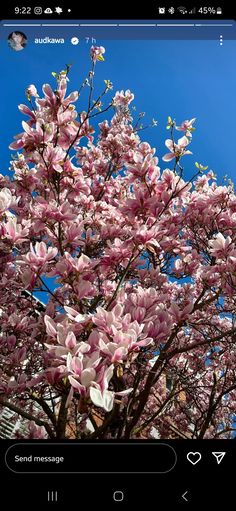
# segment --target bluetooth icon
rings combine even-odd
[[[170,14],[174,14],[175,12],[175,8],[174,7],[170,7],[168,10],[168,11]]]
[[[55,12],[60,15],[63,11],[64,10],[60,7],[55,7]]]

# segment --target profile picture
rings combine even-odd
[[[23,32],[19,31],[14,31],[16,32],[12,32],[8,37],[8,44],[10,47],[12,49],[16,51],[20,51],[24,49],[27,44],[27,37]]]

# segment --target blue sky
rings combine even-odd
[[[236,52],[236,41],[225,41],[222,47],[218,41],[181,40],[157,41],[96,41],[106,47],[105,62],[97,65],[96,82],[99,91],[104,79],[110,79],[114,85],[114,91],[129,88],[134,92],[137,111],[145,111],[147,121],[153,118],[158,119],[158,128],[146,130],[142,133],[142,138],[157,148],[157,156],[163,156],[166,151],[164,141],[168,136],[165,126],[168,114],[179,122],[197,116],[197,127],[191,147],[194,154],[185,158],[186,175],[190,176],[194,170],[194,161],[206,164],[215,171],[220,179],[226,174],[234,180],[235,158],[234,154],[236,107],[235,93],[236,87],[236,68],[233,64]],[[34,83],[39,90],[44,82],[53,83],[52,71],[60,71],[68,62],[73,64],[70,74],[70,90],[78,88],[90,65],[88,56],[90,44],[83,41],[76,47],[68,41],[63,45],[35,45],[31,40],[24,51],[14,52],[8,47],[5,41],[1,41],[1,49],[2,75],[0,85],[0,117],[2,121],[1,127],[0,150],[1,173],[7,173],[11,153],[8,146],[15,134],[21,132],[21,122],[24,118],[17,108],[17,104],[27,102],[23,91],[30,83]],[[167,165],[161,161],[161,165],[164,169]]]

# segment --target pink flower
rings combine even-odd
[[[82,254],[78,257],[76,258],[72,258],[70,254],[67,252],[66,251],[65,256],[66,258],[69,262],[74,270],[80,273],[81,273],[89,269],[91,262],[90,258],[84,254]]]
[[[93,137],[90,135],[94,133],[94,129],[91,125],[90,127],[88,116],[86,111],[82,111],[80,115],[81,124],[80,125],[80,134],[77,140],[76,139],[76,144],[78,144],[78,141],[83,137],[87,137],[90,142],[94,141],[93,140]]]
[[[68,306],[64,306],[65,311],[66,309],[67,315],[71,320],[76,322],[79,323],[86,321],[89,317],[89,315],[85,314],[81,314],[77,311],[74,309]]]
[[[67,97],[65,97],[67,89],[67,85],[68,77],[65,78],[65,77],[64,72],[60,73],[60,77],[58,85],[58,91],[57,91],[64,109],[68,107],[72,102],[76,102],[78,98],[78,91],[74,91],[70,93]],[[69,108],[69,112],[71,110],[70,106]],[[73,106],[72,111],[75,110]],[[49,89],[46,90],[49,91]]]
[[[31,290],[33,289],[36,283],[37,279],[37,274],[29,268],[25,269],[21,275],[21,279],[23,283],[25,288]]]
[[[157,165],[158,161],[158,157],[153,157],[152,154],[148,154],[147,156],[143,158],[143,156],[139,153],[134,155],[133,160],[134,158],[134,164],[130,165],[127,166],[127,170],[129,170],[133,175],[138,176],[143,176],[147,175],[149,177],[153,176],[153,174],[155,175],[155,179],[158,179],[160,175],[160,169]]]
[[[2,188],[4,189],[0,190],[0,214],[4,213],[10,206],[13,198],[12,197],[11,191],[7,188]]]
[[[188,315],[192,312],[193,306],[192,302],[190,302],[181,310],[178,305],[174,302],[171,305],[170,310],[169,310],[173,317],[175,322],[177,323],[180,321],[185,320],[190,316]]]
[[[158,242],[155,238],[156,233],[155,229],[151,229],[146,226],[147,225],[143,225],[138,229],[136,229],[134,236],[135,241],[146,246],[149,250],[156,250],[160,249],[160,246]]]
[[[233,249],[232,244],[232,240],[230,236],[226,236],[228,237],[226,238],[221,234],[223,233],[218,233],[213,239],[209,241],[211,255],[216,256],[214,257],[221,258],[227,256],[232,250]]]
[[[39,97],[38,92],[37,94],[37,90],[35,86],[31,84],[31,85],[28,86],[26,90],[26,92],[27,96],[32,97]]]
[[[63,170],[63,166],[66,153],[61,147],[53,147],[53,145],[49,144],[48,145],[43,154],[42,160],[42,164],[46,162],[48,169],[53,169],[58,172],[61,173]]]
[[[111,362],[121,362],[126,359],[130,352],[138,352],[141,347],[147,346],[153,342],[153,339],[146,336],[146,334],[142,333],[144,325],[145,324],[139,325],[137,321],[131,322],[131,318],[130,314],[123,316],[121,316],[123,309],[121,305],[117,304],[112,311],[106,311],[100,307],[98,309],[96,315],[92,319],[94,323],[98,326],[101,332],[100,339],[98,344],[101,352],[109,358]]]
[[[103,54],[105,53],[105,48],[102,46],[92,46],[90,50],[90,55],[93,62],[96,62],[97,60],[101,61],[105,61],[104,60]]]
[[[111,310],[113,311],[107,311],[103,308],[102,307],[98,307],[95,315],[93,315],[92,320],[100,329],[104,329],[104,331],[108,333],[112,332],[112,327],[119,327],[120,323],[119,321],[121,315],[123,311],[123,307],[119,304],[118,304]]]
[[[28,115],[30,118],[28,122],[29,125],[31,126],[35,125],[35,124],[37,120],[36,115],[34,111],[31,111],[29,107],[23,104],[19,104],[18,108],[20,111],[26,115]]]
[[[54,134],[54,123],[45,123],[37,121],[36,124],[36,128],[31,127],[29,123],[22,121],[22,125],[24,132],[19,134],[15,136],[16,141],[10,144],[9,148],[16,150],[23,148],[27,151],[32,151],[42,144],[45,144],[52,141]]]
[[[78,352],[78,356],[72,356],[71,353],[68,353],[67,358],[67,368],[69,372],[68,380],[73,388],[79,392],[81,396],[85,396],[87,392],[87,388],[95,381],[97,377],[97,373],[96,369],[99,364],[101,360],[98,350],[89,356],[84,355],[82,352]]]
[[[110,365],[105,371],[102,371],[99,383],[93,382],[93,386],[90,387],[90,397],[92,401],[96,406],[104,408],[108,413],[113,408],[114,398],[114,393],[108,390],[109,383],[113,375],[114,369],[114,365]]]
[[[25,255],[21,257],[23,258],[19,261],[20,263],[25,262],[29,264],[30,266],[35,267],[40,267],[44,265],[46,263],[51,261],[57,255],[58,251],[56,247],[47,247],[47,245],[43,242],[36,242],[35,247],[35,249],[32,244],[31,242],[30,245],[30,251]]]
[[[115,396],[124,396],[128,394],[132,391],[132,387],[123,391],[117,392],[112,391],[108,389],[109,383],[113,375],[114,370],[114,366],[112,363],[106,370],[102,372],[102,376],[99,380],[99,383],[93,382],[90,388],[90,396],[91,400],[95,405],[104,409],[105,411],[110,412],[113,408]]]
[[[161,307],[155,311],[155,313],[154,318],[150,318],[150,320],[146,323],[145,324],[145,333],[149,336],[156,340],[154,341],[159,343],[161,342],[165,339],[169,337],[173,323],[173,321],[169,313]]]
[[[23,228],[20,223],[19,225],[17,222],[17,218],[15,217],[11,217],[5,225],[6,235],[14,244],[23,243],[21,242],[27,241],[27,236],[29,232],[29,231],[28,227]]]
[[[58,344],[45,344],[50,355],[55,358],[67,358],[68,353],[72,353],[70,354],[80,356],[77,354],[83,354],[89,352],[91,348],[89,344],[82,341],[78,343],[75,335],[73,331],[67,331],[67,329],[63,329],[59,323],[58,327],[57,340]],[[48,327],[47,332],[50,331]],[[52,335],[54,338],[56,336]]]
[[[46,331],[48,335],[54,338],[56,337],[57,333],[57,326],[55,322],[52,318],[47,315],[45,315],[44,318],[45,325],[46,327]]]
[[[74,287],[75,292],[78,299],[86,298],[90,298],[92,295],[93,297],[95,292],[96,294],[96,287],[95,289],[89,281],[80,278],[79,281]]]
[[[134,98],[134,95],[129,89],[124,92],[124,90],[118,91],[116,93],[114,98],[113,99],[113,104],[116,108],[120,110],[123,109],[127,109],[128,105],[132,102]]]
[[[101,338],[99,342],[99,347],[100,349],[103,354],[108,356],[112,364],[113,363],[120,363],[125,360],[128,354],[128,350],[127,347],[123,346],[119,346],[119,344],[112,342],[105,343],[103,339]]]
[[[65,366],[63,365],[59,365],[61,366],[46,368],[44,375],[45,373],[45,375],[46,380],[52,385],[55,385],[59,381],[65,376],[67,375],[67,371]]]
[[[192,126],[196,119],[197,118],[192,118],[194,119],[188,120],[183,121],[181,125],[180,126],[176,126],[176,130],[183,131],[187,132],[186,133],[186,136],[191,137],[192,137],[192,133],[190,133],[196,129]]]
[[[167,139],[165,143],[166,147],[170,150],[170,153],[168,153],[162,157],[163,161],[171,161],[171,160],[176,158],[178,159],[184,155],[188,154],[192,154],[192,152],[188,150],[186,150],[186,148],[190,142],[186,136],[181,137],[176,145],[171,139]]]

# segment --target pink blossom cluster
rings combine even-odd
[[[189,149],[196,119],[185,120],[178,125],[170,119],[167,126],[171,133],[165,143],[170,152],[158,159],[155,148],[142,139],[142,129],[130,113],[134,94],[129,90],[118,91],[108,100],[112,83],[105,79],[105,89],[96,97],[94,93],[95,68],[105,53],[104,47],[92,47],[90,53],[92,68],[79,90],[67,94],[69,69],[56,75],[56,88],[44,83],[41,95],[32,84],[25,90],[29,105],[20,104],[19,109],[26,118],[22,123],[23,130],[9,147],[17,152],[11,163],[14,178],[0,175],[0,404],[11,408],[28,422],[28,438],[147,438],[154,434],[161,438],[229,438],[236,401],[235,368],[236,211],[236,198],[232,185],[218,186],[213,171],[202,172],[203,165],[192,169],[193,179],[185,180],[182,157],[192,154]],[[88,109],[80,108],[80,96],[88,90]],[[176,129],[184,135],[175,141]],[[172,165],[165,168],[163,161]]]

